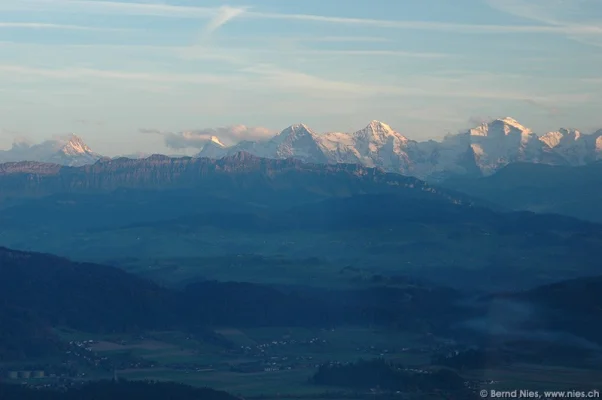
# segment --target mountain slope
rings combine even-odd
[[[509,165],[491,176],[477,179],[451,179],[441,184],[445,187],[460,191],[472,196],[495,202],[507,208],[517,210],[527,210],[543,213],[556,213],[597,222],[602,222],[602,209],[600,205],[602,201],[602,161],[577,167],[565,166],[554,166],[539,164],[518,163]]]

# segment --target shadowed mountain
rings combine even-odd
[[[447,203],[472,205],[473,201],[467,196],[431,186],[417,179],[354,165],[314,165],[295,160],[270,160],[257,158],[246,153],[240,153],[220,160],[182,158],[176,159],[159,156],[141,160],[121,159],[99,162],[94,165],[76,168],[36,163],[16,163],[0,165],[0,219],[4,226],[37,226],[52,225],[59,229],[81,229],[125,225],[137,222],[158,221],[206,212],[248,212],[267,207],[284,209],[333,197],[343,197],[368,193],[393,193],[408,199],[425,199]]]
[[[25,162],[0,165],[0,187],[3,198],[38,197],[61,193],[107,193],[121,188],[134,189],[193,189],[217,196],[233,197],[234,192],[248,201],[269,202],[276,192],[281,199],[288,199],[298,204],[304,201],[318,200],[334,196],[347,196],[360,193],[379,193],[383,192],[402,193],[408,196],[424,198],[440,198],[455,202],[472,203],[467,196],[433,187],[418,179],[385,172],[378,169],[349,164],[325,165],[307,164],[295,159],[276,160],[259,158],[242,152],[219,160],[184,158],[171,158],[164,156],[154,156],[141,160],[124,159],[102,160],[92,165],[80,167],[61,167],[56,165]]]
[[[596,162],[588,165],[576,167],[521,163],[511,164],[489,177],[474,179],[451,179],[445,182],[443,186],[466,193],[471,196],[494,202],[506,208],[517,210],[527,210],[542,213],[556,213],[591,221],[602,222],[602,209],[599,205],[602,200],[602,162]]]

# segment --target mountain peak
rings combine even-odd
[[[381,130],[392,131],[394,130],[387,124],[377,120],[373,120],[368,124],[367,128],[377,129]]]
[[[290,140],[295,137],[314,136],[314,131],[312,130],[306,125],[302,123],[298,123],[300,124],[295,124],[288,127],[282,131],[276,136],[272,140],[279,142],[283,140]]]
[[[530,130],[521,124],[515,119],[511,117],[503,117],[505,118],[500,118],[493,121],[492,124],[497,122],[498,123],[502,123],[523,131],[525,131]]]
[[[483,123],[479,126],[468,131],[467,134],[471,136],[498,137],[507,136],[514,132],[519,131],[521,136],[525,135],[527,136],[532,133],[530,129],[522,125],[516,120],[510,117],[505,117],[492,120],[492,121]]]
[[[212,143],[218,145],[220,147],[226,147],[226,145],[221,142],[217,136],[211,136],[208,143]]]
[[[60,141],[60,147],[59,151],[67,155],[77,155],[93,153],[92,151],[84,142],[80,137],[72,133],[67,135],[64,139]]]
[[[311,133],[312,131],[307,125],[302,123],[297,123],[299,124],[294,124],[285,129],[285,131],[295,132],[299,132],[299,131],[303,132],[307,132]]]
[[[354,136],[358,138],[368,139],[371,141],[382,142],[387,141],[390,137],[395,137],[402,140],[404,142],[408,140],[400,134],[393,130],[389,125],[377,120],[373,120],[363,129],[354,133]]]

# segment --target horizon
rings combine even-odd
[[[602,127],[598,111],[602,103],[602,81],[596,67],[602,60],[602,4],[593,0],[566,2],[559,0],[426,0],[422,2],[345,1],[285,3],[274,0],[257,0],[253,2],[172,0],[164,1],[0,0],[0,46],[3,50],[0,61],[0,148],[7,150],[18,136],[35,143],[74,132],[99,154],[160,153],[198,152],[198,147],[168,147],[165,132],[181,136],[178,146],[189,144],[182,132],[236,130],[237,137],[252,140],[272,136],[296,120],[319,132],[351,132],[365,127],[365,121],[382,120],[406,137],[418,141],[441,138],[499,116],[510,115],[539,135],[568,126],[588,134]]]

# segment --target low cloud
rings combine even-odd
[[[471,127],[476,126],[478,126],[484,123],[488,123],[495,119],[495,118],[491,116],[477,115],[476,116],[472,116],[468,119],[468,123],[469,123]]]
[[[96,120],[82,119],[76,119],[75,122],[82,125],[91,126],[104,126],[107,124],[103,121]]]
[[[551,117],[557,116],[562,114],[562,112],[559,108],[555,106],[542,103],[543,102],[536,101],[532,99],[525,99],[524,101],[528,104],[532,105],[541,109],[546,112],[547,115]]]
[[[141,128],[139,130],[140,133],[149,134],[163,134],[163,132],[157,129]]]
[[[164,138],[165,145],[172,149],[181,149],[192,148],[201,149],[213,136],[217,138],[226,145],[232,145],[244,140],[265,140],[274,136],[275,132],[265,127],[250,127],[243,125],[234,125],[234,126],[211,128],[178,132],[165,132],[155,129],[142,128],[138,130],[142,133],[161,134]]]

